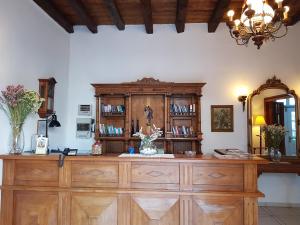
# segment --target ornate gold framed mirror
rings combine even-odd
[[[266,124],[268,125],[277,124],[284,126],[287,131],[285,138],[281,145],[280,150],[283,156],[296,157],[300,156],[299,127],[300,126],[299,115],[299,107],[298,97],[294,90],[290,90],[287,86],[274,76],[273,78],[267,80],[265,84],[261,85],[258,89],[254,90],[248,97],[247,102],[248,138],[248,151],[254,154],[267,155],[267,150],[265,147],[265,142],[261,130],[262,126]]]

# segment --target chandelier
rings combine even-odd
[[[270,40],[274,40],[278,38],[284,37],[287,33],[287,27],[289,7],[287,6],[283,6],[283,0],[275,0],[278,8],[274,9],[268,4],[267,0],[246,0],[244,4],[242,9],[242,13],[240,19],[233,20],[235,12],[233,10],[229,10],[227,13],[229,20],[227,24],[230,30],[231,37],[235,39],[238,45],[245,45],[247,46],[251,38],[259,50],[264,41]]]

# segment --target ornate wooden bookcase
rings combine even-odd
[[[194,150],[201,155],[201,143],[202,139],[201,122],[201,104],[202,88],[206,83],[183,83],[163,82],[150,78],[144,78],[135,82],[115,84],[91,84],[95,88],[96,106],[96,123],[95,140],[99,140],[103,142],[104,152],[109,153],[119,153],[126,152],[129,146],[134,146],[137,153],[138,151],[139,139],[132,136],[134,127],[136,127],[136,121],[139,120],[139,126],[146,127],[147,119],[144,112],[144,107],[148,105],[153,109],[153,123],[164,131],[164,135],[156,141],[157,147],[165,149],[165,153],[182,153],[187,150]],[[123,132],[118,132],[118,134],[103,135],[100,124],[109,125],[118,128],[122,128]],[[104,105],[117,106],[124,106],[123,112],[108,112],[102,109]],[[182,112],[174,112],[172,105],[181,106]],[[175,128],[182,129],[187,127],[190,132],[176,132]],[[135,122],[133,127],[133,121]]]

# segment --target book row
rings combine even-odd
[[[194,134],[193,127],[181,126],[173,126],[171,130],[172,130],[172,134],[175,136],[193,136]]]
[[[195,104],[185,105],[174,104],[170,104],[170,113],[175,114],[177,114],[194,113],[196,112],[196,108]]]
[[[99,129],[101,137],[102,136],[123,136],[124,132],[124,128],[119,127],[115,127],[112,125],[110,125],[100,124]]]
[[[125,106],[123,105],[119,105],[101,104],[101,111],[105,113],[125,113]]]

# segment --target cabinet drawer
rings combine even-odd
[[[41,186],[58,186],[58,183],[59,169],[56,161],[39,161],[23,160],[19,160],[21,161],[16,160],[15,167],[15,179],[14,181],[15,185]]]
[[[83,162],[73,162],[72,165],[72,186],[75,187],[117,187],[118,185],[118,163],[108,162],[95,163],[87,162],[89,163]]]
[[[192,175],[193,190],[206,190],[227,191],[243,191],[243,173],[244,173],[242,165],[213,165],[206,164],[199,166],[193,166],[193,177]]]
[[[165,164],[157,163],[132,163],[131,180],[132,182],[131,187],[135,188],[152,189],[157,189],[178,190],[179,188],[179,164],[175,163],[163,163]]]

